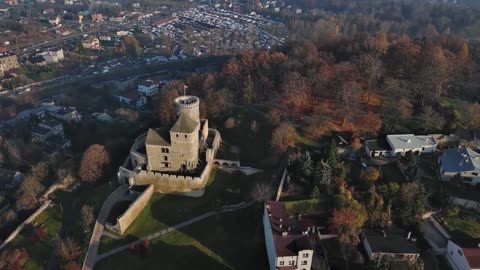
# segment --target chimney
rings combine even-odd
[[[405,239],[410,239],[411,237],[411,232],[408,232],[407,238]]]

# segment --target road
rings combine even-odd
[[[121,185],[110,194],[108,198],[104,202],[96,221],[94,227],[85,259],[83,265],[82,270],[92,270],[95,264],[101,237],[103,233],[105,223],[113,206],[120,200],[121,200],[128,191],[129,188],[128,185]]]

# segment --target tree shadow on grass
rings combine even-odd
[[[197,269],[214,269],[216,270],[231,269],[217,260],[207,255],[194,246],[179,246],[167,244],[163,242],[157,242],[152,244],[146,254],[134,254],[129,251],[122,252],[118,255],[107,258],[99,262],[94,268],[99,270],[106,269],[132,269],[155,270],[160,269],[164,270]]]

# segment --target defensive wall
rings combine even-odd
[[[145,207],[149,201],[154,191],[153,185],[149,185],[130,205],[126,211],[122,215],[118,217],[115,225],[108,224],[105,226],[109,229],[114,231],[119,234],[124,234],[129,227],[138,216]]]

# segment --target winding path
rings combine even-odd
[[[101,237],[103,233],[105,223],[113,206],[120,200],[121,200],[128,191],[129,188],[128,185],[122,185],[113,191],[104,202],[96,221],[95,224],[90,241],[83,265],[82,270],[92,270],[95,264]]]

